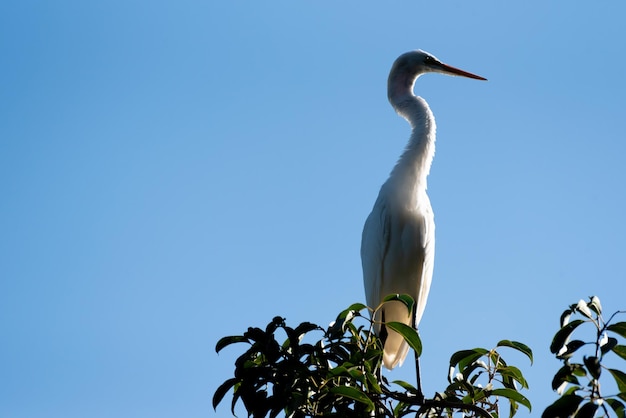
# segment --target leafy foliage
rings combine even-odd
[[[533,358],[531,349],[525,345],[516,341],[502,340],[491,350],[480,348],[460,351],[452,355],[450,362],[449,385],[442,396],[452,396],[455,400],[465,402],[471,401],[494,416],[499,416],[498,409],[499,396],[509,400],[509,417],[514,416],[520,404],[531,410],[531,402],[518,391],[518,384],[521,388],[528,389],[528,384],[522,373],[517,367],[507,364],[498,351],[499,347],[509,347],[526,355],[532,363]]]
[[[241,336],[223,337],[216,345],[217,352],[232,344],[248,344],[248,348],[235,362],[234,377],[227,380],[216,390],[212,401],[215,409],[229,391],[234,391],[230,409],[234,415],[236,402],[241,401],[251,417],[275,417],[282,412],[289,417],[339,416],[344,417],[403,417],[407,415],[429,417],[452,417],[455,412],[462,411],[466,417],[500,417],[498,401],[505,398],[509,404],[509,418],[514,416],[520,404],[530,409],[531,403],[519,391],[529,387],[519,368],[506,363],[498,350],[505,348],[520,352],[532,360],[532,351],[525,345],[516,341],[502,340],[491,350],[480,348],[460,351],[452,355],[450,363],[449,386],[428,400],[411,384],[401,381],[390,382],[381,374],[382,358],[382,342],[374,333],[371,309],[358,302],[343,310],[331,325],[325,328],[306,322],[294,328],[288,327],[282,317],[275,317],[265,329],[251,328]],[[422,346],[417,331],[401,323],[391,322],[384,324],[402,335],[419,356]],[[401,301],[412,313],[414,301],[408,295],[391,295],[382,302]]]
[[[619,344],[617,337],[626,338],[626,322],[611,323],[616,315],[625,312],[616,312],[606,320],[602,317],[602,307],[598,296],[592,296],[588,302],[581,300],[564,311],[560,321],[561,328],[557,331],[550,346],[550,351],[564,364],[553,377],[552,388],[561,396],[543,412],[542,418],[573,417],[617,416],[619,418],[625,418],[626,384],[626,374],[619,370],[606,368],[602,363],[606,356],[613,353],[622,359],[626,359],[626,346]],[[601,392],[601,377],[606,375],[605,370],[613,377],[619,391],[616,395],[604,396]],[[583,325],[593,328],[595,339],[589,342],[581,339],[569,340],[575,332],[579,331]],[[571,320],[572,315],[581,318]]]

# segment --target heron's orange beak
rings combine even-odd
[[[440,66],[443,71],[452,75],[462,76],[465,77],[480,80],[487,80],[486,78],[473,74],[457,68],[450,66],[446,64],[440,63]]]

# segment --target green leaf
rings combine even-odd
[[[574,363],[569,365],[571,370],[573,374],[579,376],[584,377],[588,374],[587,373],[584,366],[582,364],[578,363]]]
[[[601,366],[599,358],[594,356],[589,356],[591,357],[584,356],[583,361],[589,373],[594,379],[598,379],[600,377],[601,373]]]
[[[613,369],[608,369],[614,378],[620,392],[626,392],[626,373],[623,372],[619,370]]]
[[[215,410],[217,406],[221,401],[227,392],[237,383],[238,379],[232,378],[227,380],[218,387],[214,394],[212,402],[214,410]]]
[[[361,303],[355,303],[351,305],[346,309],[352,311],[359,312],[363,310],[368,308],[365,304]]]
[[[408,383],[404,381],[396,380],[395,379],[392,383],[396,384],[400,386],[407,391],[415,391],[416,393],[417,389],[415,387]]]
[[[379,383],[377,377],[372,373],[368,372],[366,373],[366,377],[368,384],[369,388],[368,389],[369,392],[373,392],[377,394],[381,394],[382,390]]]
[[[541,418],[562,418],[569,417],[578,409],[578,405],[584,400],[581,396],[571,394],[569,395],[565,395],[556,400],[555,402],[546,408],[542,414]]]
[[[520,393],[514,389],[506,388],[498,388],[500,389],[495,389],[491,391],[491,395],[500,396],[504,397],[508,399],[519,403],[527,407],[530,412],[532,408],[530,401]]]
[[[608,398],[605,401],[614,411],[617,417],[618,418],[626,418],[625,411],[625,407],[623,403],[616,399]]]
[[[572,385],[561,395],[563,396],[568,395],[575,394],[575,392],[582,389],[580,386],[576,385]]]
[[[368,307],[360,303],[356,303],[341,312],[337,317],[336,323],[341,323],[342,327],[344,322],[350,322],[356,316],[360,316],[360,310]]]
[[[360,370],[357,368],[350,368],[348,372],[351,377],[355,380],[364,385],[366,383],[366,379],[364,373]]]
[[[626,360],[626,346],[622,345],[617,345],[611,350],[615,353],[621,358]]]
[[[520,342],[508,340],[501,340],[497,345],[497,347],[509,347],[521,352],[526,355],[529,359],[532,366],[533,360],[533,355],[532,351],[529,347],[524,344]]]
[[[478,359],[490,351],[483,348],[476,348],[471,350],[462,350],[455,353],[451,356],[450,363],[450,367],[454,367],[458,364],[460,370],[464,369],[468,364],[471,364]]]
[[[519,406],[517,402],[511,401],[508,403],[510,404],[509,415],[510,418],[514,417],[517,412],[519,408]],[[498,414],[494,414],[497,416],[495,418],[498,418],[497,415]],[[495,417],[491,417],[493,418]]]
[[[626,338],[626,322],[617,322],[619,323],[612,324],[607,327],[607,330],[614,332],[625,338]]]
[[[418,334],[415,329],[403,323],[399,322],[392,322],[394,321],[385,323],[386,326],[400,334],[405,340],[409,345],[416,353],[418,357],[421,356],[422,350],[422,344]]]
[[[560,351],[563,346],[570,335],[578,326],[586,321],[580,319],[571,322],[564,326],[556,333],[550,346],[550,351],[554,354]]]
[[[501,376],[511,378],[515,380],[520,383],[523,388],[528,388],[528,384],[521,371],[517,367],[513,366],[508,366],[497,369]]]
[[[341,365],[336,367],[332,368],[328,371],[328,376],[330,377],[334,377],[342,375],[346,375],[348,374],[348,370],[345,366]]]
[[[338,386],[330,388],[330,392],[337,395],[352,399],[363,404],[367,406],[367,411],[370,411],[374,409],[374,404],[367,396],[367,395],[358,389],[353,387],[343,386]]]
[[[593,418],[597,409],[598,409],[598,405],[597,405],[592,402],[589,402],[585,404],[576,412],[575,418]]]
[[[243,336],[228,336],[222,338],[217,342],[216,347],[216,352],[218,353],[225,347],[229,345],[234,343],[245,342],[249,342],[248,338],[247,338]]]
[[[408,312],[408,315],[412,315],[415,303],[414,299],[410,296],[407,294],[391,294],[393,295],[389,295],[383,299],[382,303],[385,303],[391,301],[399,301],[403,303],[407,308]]]

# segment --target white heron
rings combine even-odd
[[[414,84],[418,77],[425,73],[432,72],[483,80],[487,79],[444,64],[428,52],[417,50],[402,54],[393,64],[388,79],[388,98],[395,111],[410,123],[412,131],[408,144],[382,187],[372,210],[365,223],[362,236],[361,255],[367,305],[375,309],[389,294],[409,294],[415,301],[414,315],[409,315],[406,306],[397,301],[388,302],[374,315],[375,331],[384,342],[383,365],[390,370],[404,362],[409,347],[400,334],[384,327],[381,322],[397,321],[417,328],[424,311],[432,279],[435,247],[435,226],[433,213],[427,193],[427,179],[435,149],[435,119],[426,101],[413,93]],[[420,385],[418,360],[416,355],[418,390]]]

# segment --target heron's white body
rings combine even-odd
[[[388,84],[388,98],[395,110],[411,124],[412,132],[407,145],[387,180],[382,186],[373,208],[365,223],[362,237],[361,254],[367,305],[375,309],[389,294],[408,294],[416,301],[415,318],[410,315],[405,305],[400,302],[394,301],[384,304],[374,317],[376,333],[380,335],[382,328],[381,321],[388,322],[395,321],[417,327],[424,312],[433,274],[435,247],[435,229],[434,216],[427,193],[427,180],[435,150],[436,125],[434,117],[426,101],[413,94],[413,86],[418,77],[425,72],[437,72],[481,79],[483,78],[443,64],[430,54],[417,50],[404,54],[397,59],[390,72]],[[409,347],[400,334],[388,329],[384,347],[383,363],[389,370],[404,362]]]

